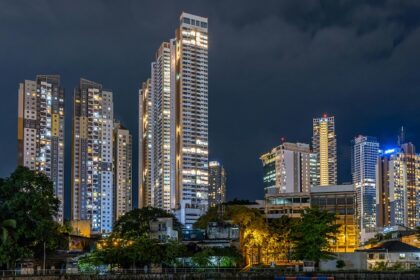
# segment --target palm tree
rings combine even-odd
[[[16,227],[16,220],[12,219],[7,219],[0,222],[0,230],[1,234],[0,239],[3,245],[6,242],[9,237],[9,233],[11,229],[15,229]]]

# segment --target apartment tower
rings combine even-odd
[[[317,156],[316,175],[317,173],[316,184],[314,185],[319,185],[323,186],[330,185],[336,185],[337,181],[337,164],[336,145],[335,122],[334,116],[330,116],[330,117],[325,114],[322,118],[313,118],[313,137],[312,139],[313,151]]]
[[[127,128],[126,128],[119,123],[114,123],[113,142],[113,165],[114,181],[113,200],[114,222],[123,216],[123,215],[132,210],[132,144],[132,136]]]
[[[53,184],[55,196],[60,200],[58,212],[55,218],[58,222],[63,223],[64,187],[64,90],[60,84],[60,76],[56,75],[37,75],[35,81],[27,80],[20,84],[18,94],[18,164],[27,167],[32,170],[42,172],[46,174]]]
[[[189,227],[207,210],[208,204],[208,82],[207,19],[182,12],[180,19],[180,25],[177,29],[175,38],[161,44],[151,65],[151,78],[149,82],[144,83],[140,91],[139,110],[139,128],[140,132],[139,151],[139,182],[141,206],[153,205],[166,210],[174,212],[183,224]]]
[[[113,103],[112,92],[103,89],[101,84],[81,78],[79,87],[74,90],[74,97],[72,163],[72,175],[71,216],[72,220],[86,220],[90,221],[93,234],[105,234],[111,232],[113,220],[113,108]]]

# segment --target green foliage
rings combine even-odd
[[[9,237],[11,229],[12,230],[16,229],[16,220],[12,219],[8,219],[6,220],[0,221],[0,230],[1,234],[0,239],[2,244],[6,243],[6,242]]]
[[[6,242],[1,244],[0,249],[0,265],[13,266],[17,259],[31,256],[39,258],[42,254],[44,241],[45,242],[47,251],[50,252],[67,245],[67,239],[60,224],[56,223],[53,218],[57,213],[59,205],[59,201],[54,195],[53,184],[44,174],[31,171],[24,167],[18,167],[9,178],[0,179],[0,221],[11,219],[15,221],[16,227]]]
[[[382,261],[380,262],[376,262],[374,266],[372,268],[373,271],[386,271],[388,268],[388,262]]]
[[[240,252],[234,247],[219,248],[215,247],[216,248],[205,248],[193,255],[192,260],[195,265],[201,267],[234,267],[242,261],[242,256]]]
[[[92,267],[102,265],[111,265],[111,268],[115,266],[126,268],[153,264],[154,263],[163,263],[169,265],[174,265],[177,258],[186,254],[186,247],[174,240],[170,240],[166,243],[161,243],[159,240],[153,239],[149,236],[150,226],[150,222],[155,221],[159,218],[163,218],[168,217],[173,218],[175,230],[181,230],[181,225],[173,215],[161,209],[150,207],[145,208],[135,209],[127,213],[116,222],[113,233],[107,238],[101,242],[101,248],[85,256],[85,257],[78,262],[85,267]]]
[[[345,267],[345,262],[344,261],[339,259],[339,260],[336,261],[336,268],[340,269]]]
[[[277,246],[276,250],[280,259],[285,260],[291,260],[291,254],[293,246],[292,240],[291,235],[292,237],[292,229],[297,226],[298,220],[291,218],[288,216],[282,216],[278,219],[274,219],[270,221],[269,226],[270,231],[271,235],[274,239]]]
[[[322,259],[330,259],[333,255],[329,250],[330,241],[335,239],[335,235],[338,231],[339,225],[334,224],[336,219],[335,214],[315,208],[307,208],[299,221],[293,228],[291,238],[294,243],[294,249],[293,251],[294,259],[299,260],[308,260],[318,262]]]

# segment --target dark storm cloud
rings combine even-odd
[[[391,143],[400,125],[406,125],[411,140],[420,145],[419,119],[420,83],[418,66],[420,61],[420,1],[410,1],[294,1],[98,1],[0,1],[0,69],[2,101],[0,107],[3,114],[1,129],[5,132],[0,139],[0,176],[6,176],[15,166],[17,86],[24,79],[32,79],[38,73],[57,73],[62,75],[62,81],[66,90],[67,136],[70,135],[71,96],[80,76],[99,81],[114,91],[115,115],[137,136],[137,95],[139,84],[149,77],[150,63],[159,44],[173,37],[181,10],[209,17],[210,32],[209,70],[210,157],[221,160],[225,164],[228,174],[228,196],[254,199],[262,197],[261,170],[259,155],[279,143],[282,136],[291,141],[310,142],[312,118],[326,112],[336,115],[336,124],[339,148],[339,177],[341,181],[350,181],[349,154],[349,140],[359,133],[377,136],[386,144]],[[68,153],[66,164],[70,165]]]

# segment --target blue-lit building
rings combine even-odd
[[[402,226],[410,228],[414,228],[419,225],[420,219],[420,203],[419,199],[420,195],[420,156],[415,153],[415,146],[411,143],[406,143],[397,148],[389,149],[382,152],[377,162],[377,226],[381,228],[389,226]]]
[[[374,235],[376,227],[376,164],[379,154],[379,143],[375,137],[365,136],[359,135],[352,140],[352,151],[351,156],[352,178],[356,192],[357,210],[357,218],[361,241],[365,241]]]

